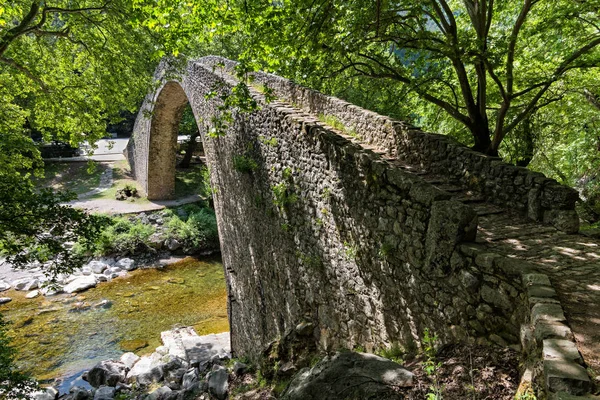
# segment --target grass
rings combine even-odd
[[[328,125],[336,130],[340,131],[344,134],[349,136],[359,141],[363,139],[361,135],[358,134],[354,128],[349,128],[338,118],[332,115],[318,114],[318,119],[322,122]]]
[[[107,169],[107,165],[103,163],[73,162],[46,162],[44,169],[44,177],[35,179],[35,182],[38,186],[52,188],[56,190],[67,190],[75,193],[79,195],[86,193],[98,187],[101,174]]]
[[[188,169],[176,169],[175,188],[175,196],[178,198],[197,194],[203,197],[210,197],[212,193],[210,186],[210,178],[208,168],[202,164],[192,164]]]
[[[91,197],[93,199],[114,200],[117,190],[121,189],[128,185],[136,187],[138,192],[142,192],[139,184],[133,178],[128,162],[125,160],[121,160],[113,163],[113,183],[110,188]],[[134,199],[136,203],[144,203],[149,201],[144,197]]]

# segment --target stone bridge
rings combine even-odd
[[[324,351],[361,346],[371,351],[395,343],[418,347],[425,328],[434,331],[442,342],[471,340],[502,345],[522,344],[524,351],[542,356],[550,390],[559,390],[553,382],[568,383],[573,393],[586,391],[591,386],[576,344],[590,367],[598,371],[599,307],[584,310],[576,304],[600,305],[599,242],[572,233],[578,230],[578,218],[574,208],[578,193],[542,175],[472,151],[445,136],[423,132],[417,128],[368,111],[269,74],[255,72],[250,91],[261,108],[251,113],[233,113],[224,136],[213,137],[208,132],[223,119],[222,95],[237,84],[232,72],[236,63],[217,57],[206,57],[189,63],[184,71],[173,72],[163,64],[157,71],[158,88],[149,94],[136,121],[134,133],[126,151],[132,170],[150,199],[168,199],[174,192],[176,135],[182,111],[189,101],[202,136],[210,173],[228,290],[232,346],[235,353],[255,358],[275,340],[306,340]],[[266,87],[272,89],[277,99],[267,104],[264,94]]]

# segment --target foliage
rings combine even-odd
[[[43,176],[40,154],[30,136],[34,132],[39,133],[44,140],[57,139],[76,146],[85,139],[91,143],[105,135],[106,123],[119,121],[122,109],[134,110],[144,93],[153,67],[152,57],[153,47],[143,28],[135,28],[131,22],[137,18],[130,2],[117,0],[102,2],[94,0],[40,2],[31,0],[17,0],[0,6],[0,191],[0,249],[21,268],[31,261],[51,262],[45,273],[52,274],[70,271],[82,262],[63,245],[77,241],[86,247],[105,224],[102,218],[88,215],[62,204],[73,199],[73,195],[62,192],[55,193],[48,189],[37,191],[31,183],[32,175]]]
[[[282,210],[297,202],[298,198],[296,194],[292,192],[292,191],[287,182],[281,182],[277,184],[272,186],[271,189],[273,196],[273,203],[278,209]]]
[[[12,399],[27,398],[27,395],[37,388],[36,383],[23,374],[19,372],[15,365],[15,360],[16,350],[11,345],[10,339],[7,334],[7,323],[0,313],[0,399]]]
[[[394,341],[389,348],[385,347],[381,349],[378,353],[380,356],[391,360],[400,364],[404,364],[404,359],[405,351],[403,347],[398,343]]]
[[[202,248],[206,248],[210,249],[218,247],[218,232],[216,218],[214,211],[210,209],[193,206],[188,208],[190,211],[187,217],[181,217],[176,214],[172,214],[167,223],[167,235],[179,241],[186,249]]]
[[[17,171],[10,175],[0,173],[0,250],[16,267],[23,268],[34,262],[45,263],[46,268],[44,272],[53,279],[58,274],[72,271],[83,263],[83,259],[76,254],[71,253],[65,243],[79,242],[83,248],[88,249],[92,247],[93,240],[107,223],[106,217],[92,215],[64,204],[74,198],[73,194],[62,192],[56,193],[49,189],[35,190],[30,180],[23,180]]]
[[[425,328],[422,342],[423,344],[423,351],[426,358],[422,365],[425,372],[432,380],[432,384],[427,395],[427,400],[442,400],[443,396],[443,388],[439,381],[439,370],[443,364],[437,361],[436,348],[437,337],[429,332],[429,329]]]
[[[96,255],[121,254],[139,254],[143,252],[151,251],[149,238],[156,231],[151,225],[145,224],[137,220],[132,220],[126,217],[111,217],[110,223],[93,243],[93,248],[92,252]],[[82,256],[88,253],[79,244],[74,247],[74,252]]]
[[[258,169],[258,163],[252,157],[245,155],[233,155],[233,166],[235,170],[244,173],[250,173]]]

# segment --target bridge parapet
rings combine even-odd
[[[488,201],[500,206],[517,211],[531,219],[553,225],[558,229],[571,234],[579,230],[579,219],[575,210],[575,204],[579,197],[576,191],[538,173],[502,162],[499,158],[487,156],[471,150],[447,136],[425,132],[407,123],[395,120],[364,109],[342,100],[296,84],[288,80],[272,74],[258,72],[253,74],[256,82],[272,88],[277,96],[316,115],[321,114],[335,117],[350,130],[360,137],[362,142],[376,146],[391,156],[424,169],[431,173],[442,174],[451,177],[463,185],[479,192]],[[226,70],[232,71],[238,63],[220,57],[211,56],[200,59],[201,63],[208,66],[224,65]]]

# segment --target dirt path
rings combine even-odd
[[[74,207],[87,210],[91,212],[111,214],[122,214],[137,213],[158,210],[168,207],[174,207],[186,204],[195,203],[204,199],[198,195],[191,195],[174,200],[154,201],[144,201],[139,203],[126,201],[120,201],[113,199],[82,199],[68,203]]]

